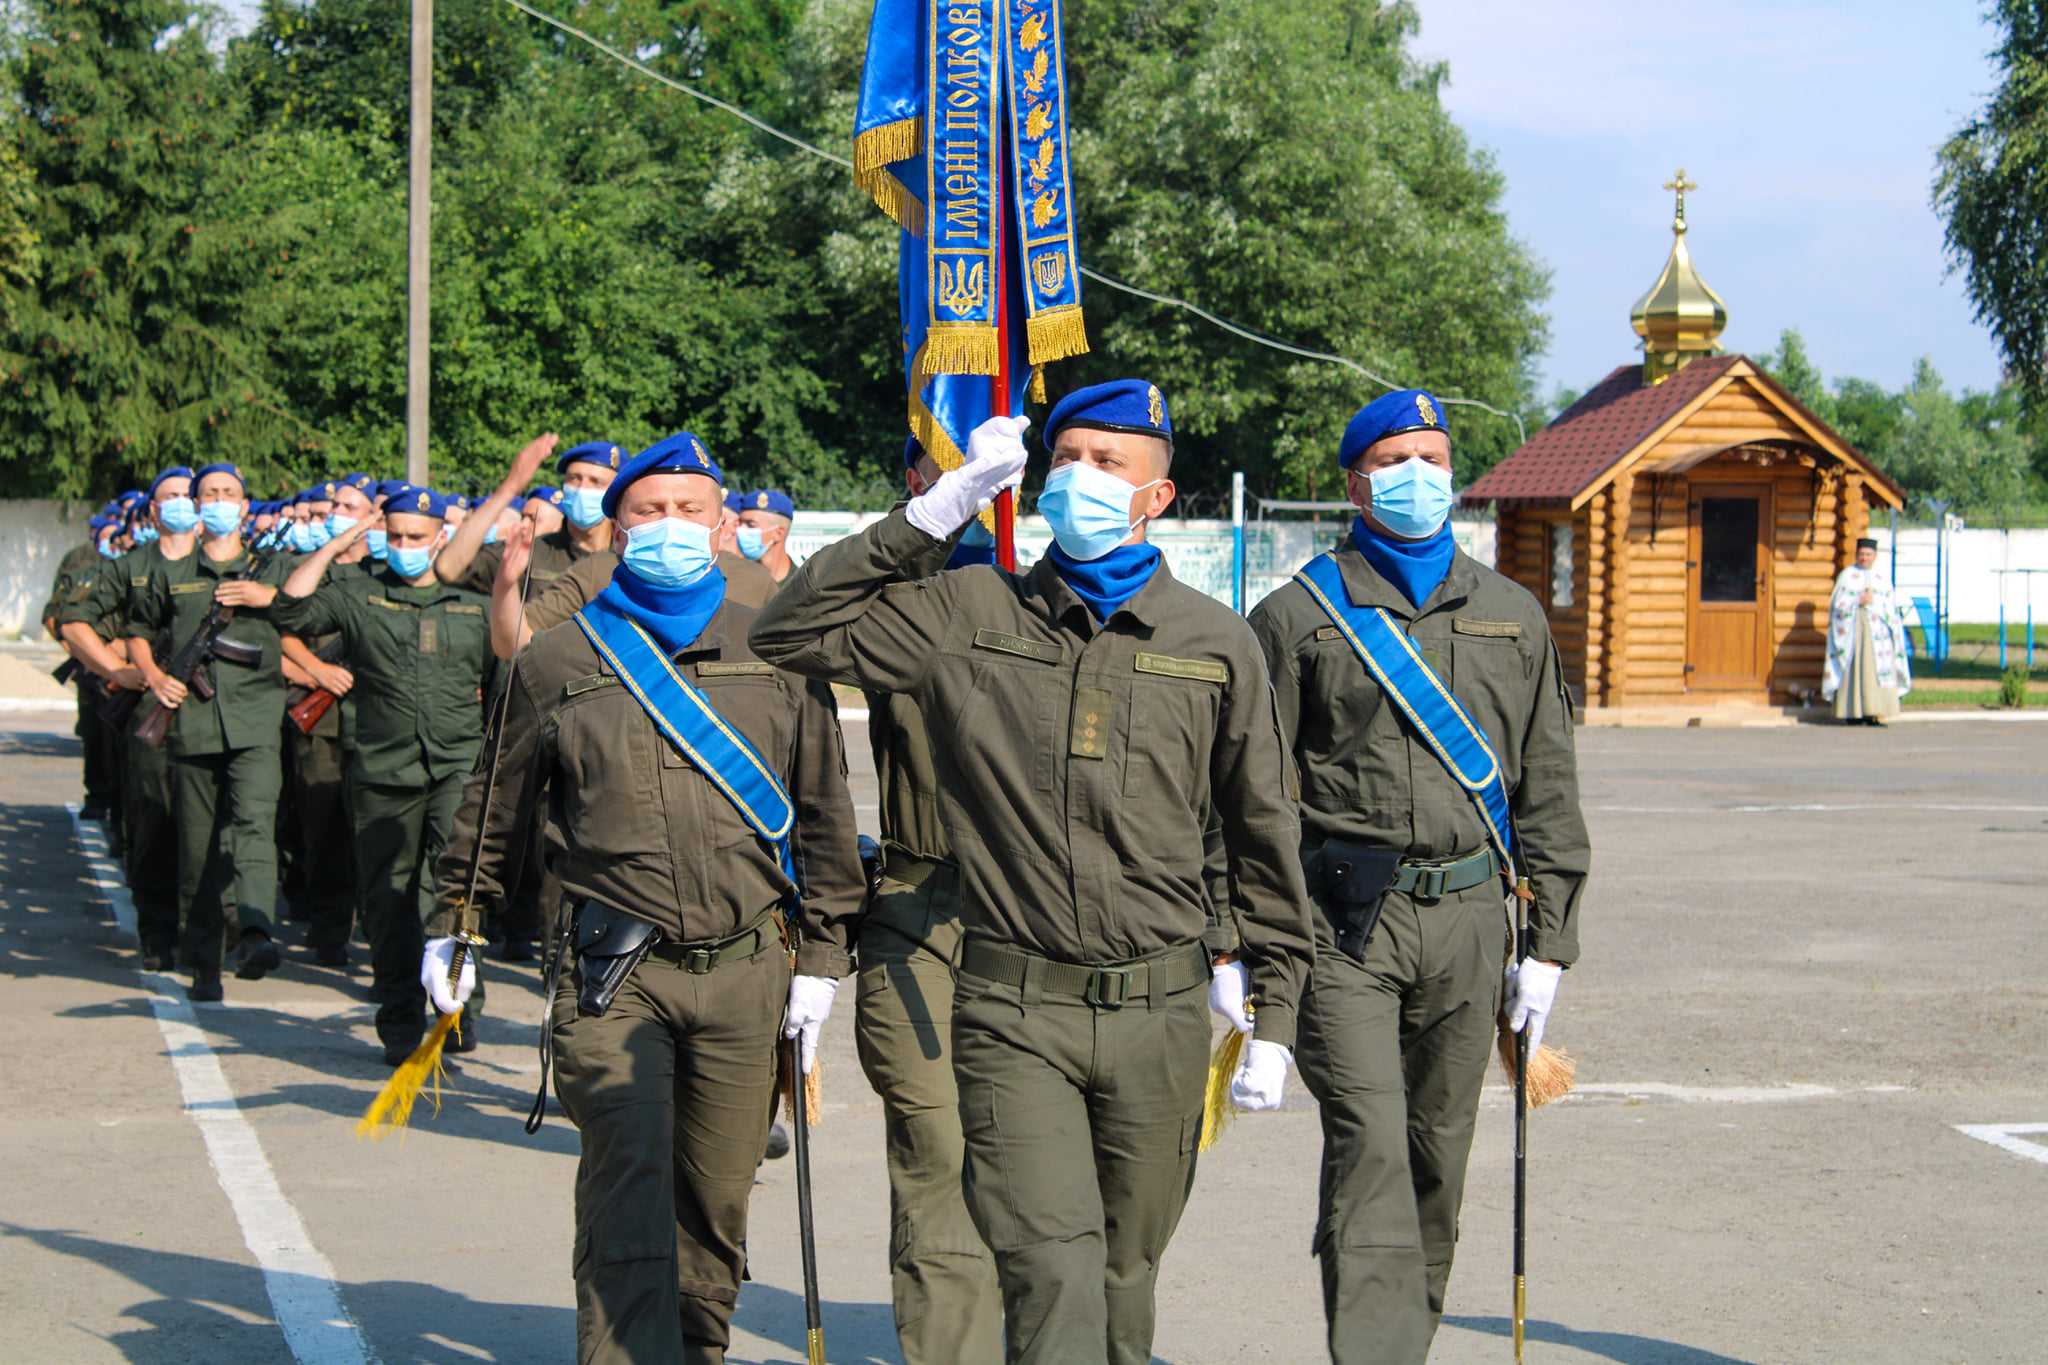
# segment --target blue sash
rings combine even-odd
[[[789,844],[794,812],[791,801],[769,765],[738,731],[729,726],[697,689],[693,687],[639,625],[599,598],[585,605],[573,618],[599,653],[670,742],[719,788],[757,834],[774,848],[785,875],[796,880]]]
[[[1329,617],[1387,695],[1391,697],[1457,783],[1469,793],[1511,881],[1516,878],[1509,800],[1498,761],[1481,730],[1407,637],[1380,608],[1361,608],[1350,601],[1336,559],[1327,552],[1310,561],[1294,576]]]

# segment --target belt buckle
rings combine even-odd
[[[1443,866],[1432,866],[1417,869],[1417,883],[1415,894],[1424,899],[1440,899],[1444,894],[1448,869]]]
[[[1089,1005],[1106,1008],[1120,1008],[1130,997],[1130,985],[1133,975],[1132,969],[1125,967],[1095,968],[1084,990],[1083,999]],[[1115,982],[1113,989],[1104,983]]]
[[[716,950],[707,948],[690,949],[684,956],[681,964],[686,973],[702,975],[711,973],[716,965]]]

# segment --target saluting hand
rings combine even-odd
[[[993,503],[1002,490],[1019,485],[1029,455],[1021,435],[1031,424],[1029,417],[991,417],[971,433],[963,465],[942,474],[926,492],[911,500],[905,512],[906,519],[936,540],[945,540]]]

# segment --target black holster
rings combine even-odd
[[[1318,873],[1310,889],[1326,899],[1337,928],[1337,947],[1356,961],[1363,962],[1382,910],[1385,896],[1398,875],[1402,854],[1333,838],[1323,845]]]
[[[652,923],[594,900],[585,902],[576,915],[572,941],[578,980],[578,1013],[584,1016],[604,1015],[636,965],[661,938],[661,931]]]

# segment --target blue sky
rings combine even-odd
[[[1987,55],[1996,38],[1977,5],[1960,0],[1722,0],[1713,6],[1649,0],[1417,0],[1423,24],[1414,53],[1450,63],[1446,105],[1476,143],[1492,149],[1506,178],[1509,227],[1553,270],[1550,351],[1540,362],[1541,391],[1586,387],[1635,356],[1628,309],[1653,281],[1669,251],[1672,196],[1661,187],[1681,164],[1700,188],[1688,197],[1689,242],[1696,266],[1729,306],[1726,348],[1755,355],[1774,348],[1782,327],[1798,327],[1826,377],[1859,376],[1895,389],[1909,380],[1916,357],[1929,354],[1951,387],[1993,387],[2000,365],[1988,331],[1974,323],[1959,277],[1946,275],[1941,224],[1929,203],[1934,150],[1984,103],[1996,80]]]

